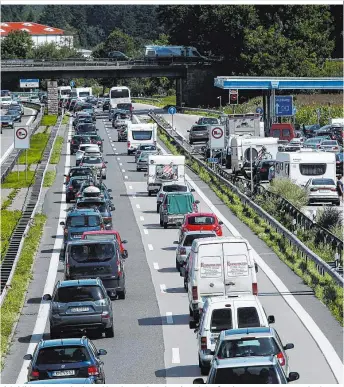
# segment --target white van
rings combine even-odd
[[[257,296],[249,294],[243,294],[241,295],[234,295],[226,297],[210,297],[206,299],[199,324],[193,320],[189,322],[190,329],[197,329],[198,352],[199,362],[199,366],[203,375],[209,370],[211,361],[215,350],[216,342],[222,330],[245,328],[267,327],[276,320],[272,315],[267,317],[264,309]]]
[[[234,294],[252,294],[257,295],[258,291],[256,271],[258,271],[258,267],[253,258],[252,248],[247,240],[241,237],[219,237],[215,238],[197,239],[193,242],[190,254],[188,258],[188,289],[189,309],[190,315],[197,321],[202,310],[205,299],[212,296],[226,296]]]
[[[242,136],[238,137],[233,137],[231,140],[231,164],[233,172],[239,173],[242,168],[249,169],[250,167],[251,147],[252,145],[252,159],[253,161],[257,158],[260,151],[265,147],[267,151],[271,155],[270,159],[275,159],[278,149],[279,144],[278,143],[279,139],[271,137],[255,137]]]
[[[145,124],[140,123],[136,124],[129,122],[128,123],[127,149],[128,155],[134,153],[140,144],[149,144],[156,145],[157,141],[157,124],[153,123]]]
[[[71,90],[75,90],[76,94],[76,97],[81,100],[84,101],[89,97],[92,96],[92,87],[85,87],[83,88],[79,87]]]
[[[301,186],[305,185],[310,178],[320,177],[323,178],[329,178],[336,181],[336,162],[335,153],[321,151],[310,149],[302,149],[295,152],[278,152],[276,156],[275,173],[275,178],[288,178],[296,184]]]
[[[185,183],[185,156],[163,155],[148,155],[148,173],[144,175],[147,177],[147,187],[148,195],[151,196],[152,192],[158,192],[160,189],[163,183],[170,182],[180,182]]]

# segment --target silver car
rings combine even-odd
[[[51,301],[49,317],[50,323],[50,338],[53,339],[59,338],[62,332],[74,332],[72,331],[82,332],[86,330],[95,330],[101,333],[105,332],[106,337],[114,337],[113,314],[111,301],[101,280],[97,279],[84,279],[78,280],[58,281],[52,295],[46,293],[42,299],[46,301]]]
[[[139,157],[141,153],[141,152],[146,151],[158,151],[156,145],[150,144],[140,144],[137,149],[135,155],[135,162],[137,163]]]
[[[151,155],[156,155],[160,153],[156,150],[153,151],[145,151],[141,152],[136,164],[137,164],[136,170],[139,171],[144,170],[142,169],[147,170],[148,168],[148,156]]]
[[[178,246],[176,250],[176,268],[179,272],[181,266],[184,266],[187,257],[191,250],[191,247],[194,240],[197,239],[213,237],[217,237],[216,231],[206,231],[189,231],[183,234],[180,241],[174,241],[174,244],[177,244]]]
[[[103,160],[102,156],[84,156],[81,160],[79,166],[83,166],[90,167],[96,169],[97,173],[97,177],[103,177],[101,178],[105,180],[107,171],[106,165],[108,162]]]

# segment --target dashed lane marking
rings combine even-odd
[[[159,266],[157,262],[155,262],[154,261],[153,266],[155,270],[159,270]]]
[[[149,234],[147,233],[149,233],[147,229],[143,229],[144,234],[147,235]]]
[[[140,216],[140,220],[143,221],[144,221],[144,217],[142,216]]]
[[[140,205],[138,204],[136,204],[136,208],[140,209]]]
[[[125,176],[125,179],[128,179],[128,176]]]
[[[180,363],[180,359],[179,348],[172,348],[172,363],[174,364],[178,364]]]
[[[129,186],[129,189],[133,189],[133,187],[131,186]]]
[[[166,285],[164,284],[160,284],[160,289],[161,293],[166,293]]]
[[[148,249],[151,251],[153,251],[153,245],[152,244],[148,244]]]

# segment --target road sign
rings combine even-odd
[[[263,113],[263,108],[261,107],[257,107],[256,109],[256,113],[260,114],[261,116]]]
[[[223,124],[222,126],[214,125],[210,125],[210,131],[209,129],[210,135],[210,148],[213,149],[221,149],[225,147],[225,138],[224,134],[225,130]]]
[[[295,106],[293,106],[292,113],[293,111],[293,116],[295,116],[297,112],[297,110]]]
[[[75,86],[75,82],[73,81],[74,80],[70,81],[70,86],[73,87]]]
[[[172,115],[176,114],[176,108],[174,106],[170,106],[168,109],[168,113]]]
[[[293,114],[293,96],[275,96],[275,116],[279,117],[286,116],[292,116]]]
[[[211,163],[218,163],[218,160],[220,159],[216,158],[208,158],[208,162]]]
[[[14,145],[15,149],[29,149],[30,147],[30,140],[28,134],[28,132],[26,128],[17,128],[14,133],[15,133],[14,138]]]
[[[20,79],[20,88],[39,88],[39,79]]]

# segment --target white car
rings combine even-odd
[[[194,189],[190,187],[188,183],[186,182],[165,182],[167,183],[163,183],[160,189],[157,194],[157,213],[159,213],[159,209],[164,197],[165,193],[170,192],[194,192]]]
[[[337,141],[338,140],[325,140],[320,143],[320,149],[323,150],[331,152],[338,152],[340,151],[340,147]]]
[[[335,181],[330,178],[312,178],[308,180],[305,186],[309,196],[309,204],[317,202],[329,202],[338,206],[340,205],[340,199],[337,192],[336,185]]]
[[[8,96],[2,96],[4,97],[0,97],[0,103],[1,107],[7,107],[12,104],[13,100],[12,101],[12,97]]]
[[[97,177],[100,177],[105,180],[107,171],[106,165],[108,162],[103,160],[102,156],[97,155],[95,156],[91,155],[89,156],[84,156],[81,161],[79,165],[82,166],[94,168],[97,170]]]
[[[99,146],[96,144],[81,144],[80,143],[79,148],[76,153],[76,165],[79,165],[81,160],[86,152],[99,153],[101,153]]]

